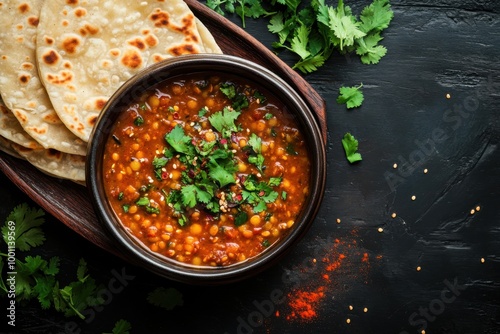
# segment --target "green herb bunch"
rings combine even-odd
[[[376,64],[388,52],[384,46],[379,44],[383,38],[381,34],[389,25],[394,15],[389,0],[374,0],[370,5],[365,7],[358,18],[352,11],[350,7],[345,5],[343,0],[338,0],[337,7],[327,5],[324,0],[313,0],[308,2],[297,0],[273,0],[269,1],[251,0],[207,0],[206,5],[222,15],[226,13],[235,13],[241,18],[243,27],[245,27],[245,18],[269,18],[268,30],[277,36],[277,41],[272,44],[275,49],[285,49],[297,55],[299,59],[292,67],[304,73],[310,73],[315,71],[325,63],[335,51],[344,54],[356,53],[363,64]]]

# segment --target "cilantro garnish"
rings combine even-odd
[[[245,212],[237,212],[239,213],[235,216],[235,220],[234,222],[235,226],[240,226],[244,224],[248,221],[248,214]]]
[[[139,126],[143,125],[144,123],[144,118],[141,116],[137,116],[134,120],[134,125]]]
[[[31,208],[25,203],[15,207],[6,220],[8,222],[10,221],[15,222],[15,229],[12,231],[12,225],[8,226],[7,222],[1,229],[4,241],[8,244],[9,238],[9,232],[15,232],[10,235],[15,235],[15,247],[22,251],[28,251],[32,247],[40,246],[45,240],[44,234],[40,227],[44,222],[44,212],[40,209]]]
[[[238,92],[236,86],[232,83],[229,82],[221,84],[220,89],[220,90],[226,97],[232,101],[232,108],[238,111],[249,106],[249,102],[248,97],[244,94],[240,92]]]
[[[181,125],[176,125],[172,131],[165,135],[165,139],[170,146],[176,151],[180,153],[190,154],[192,153],[191,146],[187,145],[191,142],[191,138],[185,134],[184,130]]]
[[[138,206],[143,207],[146,211],[147,213],[154,214],[159,214],[160,212],[159,208],[156,207],[151,205],[151,203],[148,197],[141,197],[134,203]]]
[[[261,155],[262,149],[261,150],[262,144],[262,139],[254,133],[252,133],[248,141],[248,145],[250,149],[250,154],[247,161],[255,165],[261,173],[263,170],[264,158],[262,154]]]
[[[202,108],[201,108],[198,113],[198,115],[200,118],[205,116],[206,113],[210,111],[209,110],[206,106]]]
[[[206,5],[224,16],[225,12],[238,14],[242,21],[242,26],[245,27],[245,17],[269,17],[268,30],[277,36],[277,41],[272,44],[276,49],[285,49],[297,55],[298,59],[293,67],[304,73],[311,73],[321,67],[334,51],[344,54],[356,52],[363,64],[376,64],[388,52],[384,46],[378,44],[382,39],[381,34],[389,25],[394,15],[389,0],[375,0],[363,9],[359,18],[354,14],[349,6],[345,5],[343,0],[338,0],[337,6],[326,5],[324,0],[315,0],[303,5],[301,0],[282,0],[267,2],[259,0],[207,0]]]
[[[236,95],[236,87],[231,83],[222,83],[220,87],[220,91],[229,99],[234,99]]]
[[[363,93],[361,89],[363,86],[361,83],[359,86],[347,87],[341,87],[339,90],[339,95],[337,99],[337,103],[342,104],[346,104],[347,108],[350,109],[355,108],[361,106],[364,99]]]
[[[281,184],[281,178],[274,178],[267,182],[262,181],[258,182],[256,176],[250,174],[243,183],[244,188],[242,192],[243,197],[243,201],[252,205],[254,213],[259,213],[267,209],[267,205],[266,204],[274,202],[278,196],[278,192],[274,191],[272,187]]]
[[[99,285],[88,275],[85,261],[81,259],[77,271],[77,280],[62,287],[57,278],[60,259],[56,256],[46,260],[39,255],[33,256],[27,254],[22,261],[18,252],[15,261],[16,280],[15,289],[16,301],[37,299],[43,309],[47,309],[53,306],[55,310],[63,313],[67,316],[78,316],[84,320],[82,312],[91,306],[101,305],[104,301],[98,293],[103,287]],[[44,221],[44,212],[30,207],[25,203],[14,208],[2,228],[3,239],[7,245],[11,245],[11,232],[16,231],[16,247],[21,251],[29,251],[33,247],[43,244],[45,237],[41,227]],[[0,281],[0,297],[8,293],[3,275]],[[5,264],[2,258],[8,255],[0,252],[0,271]],[[9,267],[9,271],[14,271],[13,267]]]
[[[124,320],[125,319],[120,319],[120,320],[116,322],[113,329],[111,333],[102,333],[105,334],[130,334],[130,332],[129,332],[132,328],[130,323],[129,322]]]
[[[208,118],[211,124],[217,131],[221,133],[224,138],[229,138],[232,132],[236,132],[238,129],[235,123],[236,119],[240,116],[240,112],[234,111],[226,107],[221,111],[217,112],[213,114]]]
[[[346,133],[343,138],[342,141],[343,146],[345,151],[346,157],[350,163],[352,163],[363,160],[361,154],[357,152],[358,148],[358,140],[353,136],[349,133]]]
[[[248,17],[257,18],[263,15],[273,14],[266,11],[262,5],[263,1],[253,0],[207,0],[207,6],[220,14],[224,15],[224,12],[235,13],[241,18],[242,22],[242,26],[245,27],[245,18]]]

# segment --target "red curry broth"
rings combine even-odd
[[[232,77],[205,76],[199,74],[168,80],[145,94],[125,110],[118,120],[106,145],[103,168],[105,187],[109,202],[123,225],[152,251],[183,263],[201,266],[224,266],[244,261],[258,255],[286,234],[293,226],[309,192],[310,164],[305,141],[293,117],[285,113],[283,104],[270,94]]]

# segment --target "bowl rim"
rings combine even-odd
[[[252,61],[236,56],[221,54],[196,54],[170,58],[152,65],[129,79],[111,96],[99,115],[90,137],[87,154],[86,169],[86,182],[94,209],[100,221],[126,255],[131,257],[132,262],[160,275],[180,282],[199,284],[215,284],[235,282],[254,275],[277,263],[307,232],[315,219],[323,198],[326,180],[326,152],[320,128],[314,114],[296,90],[275,73]],[[257,82],[264,80],[267,89],[279,99],[285,96],[288,101],[281,101],[288,106],[293,106],[293,113],[297,113],[302,131],[307,130],[305,136],[310,149],[311,169],[311,191],[299,217],[294,225],[283,238],[250,260],[223,267],[195,267],[186,265],[149,250],[135,237],[125,229],[109,204],[102,186],[102,154],[115,120],[123,109],[122,105],[128,105],[142,94],[146,89],[181,73],[190,68],[196,68],[193,72],[207,72],[222,71],[232,75],[239,74],[246,80]],[[245,70],[246,76],[235,72]]]

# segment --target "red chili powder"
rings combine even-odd
[[[325,296],[324,291],[325,287],[321,286],[315,290],[311,292],[298,290],[293,295],[292,293],[288,294],[289,299],[289,305],[293,311],[291,313],[287,318],[287,320],[298,318],[305,320],[310,320],[314,319],[317,315],[316,311],[318,306],[320,302]]]

